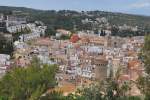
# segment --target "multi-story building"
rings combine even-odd
[[[19,16],[9,15],[7,16],[6,17],[6,21],[5,19],[7,31],[11,33],[21,32],[22,31],[26,28],[27,28],[26,23],[27,23],[26,18],[26,17]]]
[[[96,57],[98,58],[94,58],[92,62],[93,65],[95,65],[95,76],[96,80],[102,80],[108,77],[108,61],[104,59],[106,58],[102,57]]]
[[[4,17],[4,15],[2,14],[0,14],[0,32],[2,32],[6,31],[6,23]]]
[[[22,24],[18,25],[12,26],[7,27],[7,31],[11,33],[21,32],[25,30],[25,29],[28,30],[29,30],[29,29],[26,24]]]
[[[27,22],[25,17],[16,16],[10,15],[8,15],[6,19],[6,25],[7,27],[12,26],[14,26],[22,24],[26,24]]]

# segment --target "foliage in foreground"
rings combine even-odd
[[[101,85],[99,85],[91,84],[90,86],[82,88],[83,89],[78,89],[75,94],[71,94],[67,96],[62,96],[64,95],[60,92],[57,92],[55,91],[42,97],[42,98],[39,99],[44,100],[141,100],[141,97],[135,96],[130,96],[125,93],[128,91],[128,86],[125,82],[122,86],[120,86],[114,81],[108,80],[106,81],[101,83]]]
[[[53,88],[56,84],[55,77],[55,73],[57,69],[58,68],[54,65],[49,66],[47,65],[42,66],[44,67],[36,66],[36,64],[32,64],[32,65],[26,68],[13,68],[10,72],[6,73],[6,74],[0,81],[0,94],[1,98],[8,100],[37,100],[43,94],[47,91],[47,89]]]
[[[145,100],[150,100],[150,35],[146,35],[148,36],[145,36],[145,42],[144,46],[142,50],[142,54],[141,54],[143,59],[145,71],[145,74],[138,79],[138,85],[141,90],[145,96]]]
[[[34,59],[34,60],[31,65],[26,68],[15,68],[8,72],[0,81],[0,100],[140,100],[140,97],[131,97],[125,93],[130,89],[128,83],[124,83],[121,85],[119,85],[117,81],[117,77],[113,79],[109,79],[97,85],[93,84],[87,87],[83,87],[82,89],[77,90],[75,94],[71,94],[67,96],[63,96],[63,93],[61,92],[56,92],[54,91],[50,93],[47,93],[47,90],[55,87],[53,86],[56,86],[55,75],[55,74],[57,70],[57,66],[53,65],[50,66],[46,65],[41,66],[41,65],[38,60],[39,59]]]

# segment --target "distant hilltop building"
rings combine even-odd
[[[64,35],[71,35],[71,32],[67,30],[61,29],[57,29],[57,33]]]
[[[0,14],[0,32],[2,32],[6,31],[6,24],[5,19],[3,14]]]
[[[123,26],[119,26],[119,30],[121,31],[126,30],[130,30],[134,32],[138,31],[138,26],[135,26],[135,27],[124,24]]]
[[[25,24],[27,28],[29,28],[30,31],[31,29],[31,33],[29,34],[23,34],[19,37],[20,39],[20,41],[26,41],[38,38],[42,35],[45,35],[45,31],[47,28],[47,26],[38,26],[34,23],[28,23],[30,24]]]
[[[56,38],[60,38],[62,36],[70,36],[72,33],[70,31],[63,29],[57,29],[56,32],[57,30],[56,37]]]
[[[9,27],[10,26],[14,26],[22,24],[26,24],[27,22],[26,17],[24,17],[20,16],[22,17],[10,15],[8,17],[7,15],[6,22],[6,26]]]
[[[109,21],[104,17],[100,18],[96,18],[96,22],[97,21],[101,23],[107,23]]]
[[[25,28],[26,28],[25,25],[26,23],[27,25],[27,20],[25,16],[14,15],[12,14],[13,15],[8,15],[0,14],[0,32],[5,32],[14,33],[19,31],[19,32]]]

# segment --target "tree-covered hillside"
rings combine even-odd
[[[34,22],[32,21],[38,20],[43,21],[48,27],[47,33],[54,34],[56,29],[61,28],[67,29],[71,31],[74,31],[74,26],[76,26],[76,29],[79,30],[87,29],[91,29],[92,26],[89,24],[83,25],[82,20],[86,19],[87,18],[95,20],[95,18],[105,17],[107,19],[111,26],[115,25],[116,26],[122,25],[126,24],[130,26],[137,26],[142,30],[143,30],[147,33],[149,33],[150,31],[150,17],[148,16],[134,15],[119,13],[108,12],[100,11],[91,11],[83,12],[85,11],[80,12],[68,10],[54,11],[56,10],[39,10],[27,8],[21,7],[14,7],[0,6],[0,13],[9,14],[11,14],[12,11],[22,11],[27,17],[29,22]]]

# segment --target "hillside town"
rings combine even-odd
[[[44,37],[47,26],[44,25],[41,21],[37,21],[33,23],[27,23],[26,19],[25,17],[7,16],[0,14],[0,30],[10,33],[8,34],[2,34],[5,36],[9,36],[13,44],[14,50],[12,55],[4,54],[0,54],[0,77],[2,77],[7,71],[11,70],[14,66],[26,68],[31,62],[34,57],[37,57],[40,61],[40,63],[50,65],[56,64],[59,68],[59,72],[55,76],[57,80],[59,88],[63,89],[65,95],[75,92],[76,89],[80,87],[87,86],[93,83],[96,83],[100,81],[108,78],[112,78],[116,77],[117,73],[121,68],[121,75],[118,79],[119,83],[124,82],[136,81],[140,75],[144,75],[144,65],[141,58],[138,57],[144,44],[144,36],[123,37],[115,36],[111,36],[111,31],[107,29],[103,32],[99,30],[97,34],[91,31],[77,31],[74,33],[68,30],[62,29],[57,29],[57,32],[55,36],[48,37]],[[135,84],[131,84],[133,85],[131,91],[132,91],[130,95],[140,95],[140,92]],[[18,34],[18,32],[24,32],[22,31],[28,32],[19,36],[18,40],[13,41],[12,34]],[[104,25],[108,25],[106,18],[97,19],[98,22],[107,23]],[[122,30],[126,29],[130,29],[130,27],[126,25],[118,27]],[[84,23],[94,23],[88,19],[86,19],[81,22]],[[133,31],[137,31],[137,27],[131,28]],[[70,38],[66,39],[60,38],[65,36]]]

